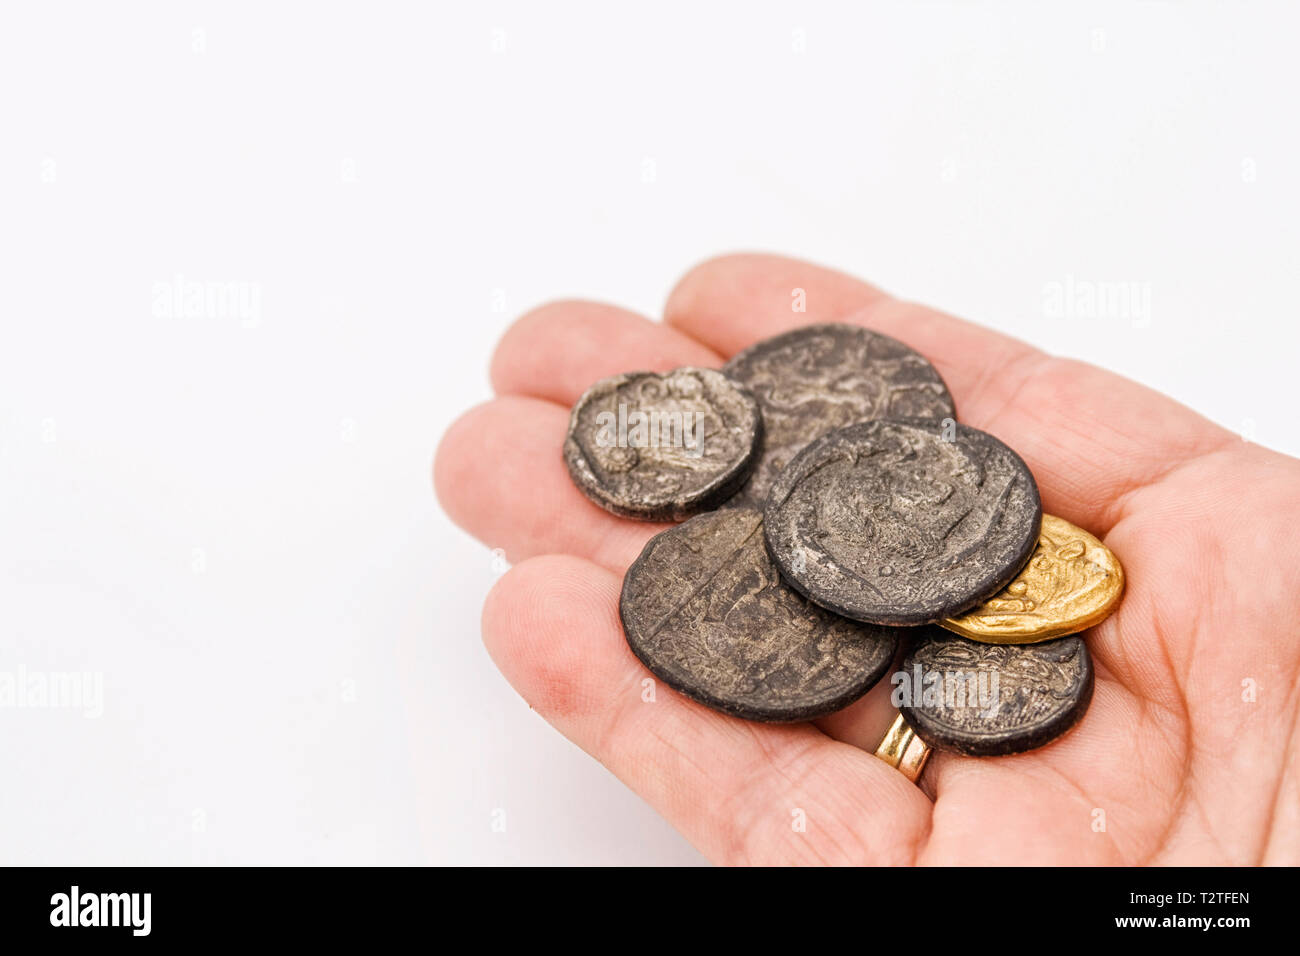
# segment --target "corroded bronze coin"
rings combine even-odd
[[[994,756],[1020,753],[1044,746],[1067,732],[1081,720],[1092,698],[1095,671],[1084,641],[1076,635],[1031,645],[984,644],[962,638],[932,626],[919,631],[902,665],[892,678],[894,702],[916,733],[931,747],[973,756]]]
[[[1100,623],[1115,609],[1123,592],[1124,574],[1118,559],[1103,543],[1086,531],[1058,517],[1044,514],[1038,544],[1029,562],[1001,592],[962,615],[940,621],[941,626],[970,639],[990,643],[1033,643],[1076,633]]]
[[[1038,540],[1041,512],[1039,493],[1031,472],[1015,452],[990,434],[953,423],[876,420],[839,429],[812,443],[779,474],[763,513],[766,537],[773,558],[791,585],[821,606],[856,620],[888,625],[919,625],[959,614],[998,592],[1023,568]]]
[[[856,325],[820,324],[797,329],[760,342],[734,356],[722,369],[727,375],[747,386],[759,402],[765,423],[762,451],[752,477],[732,502],[761,508],[778,473],[807,444],[830,431],[858,422],[880,418],[955,419],[955,407],[945,383],[928,360],[899,341]]]
[[[586,391],[574,407],[563,451],[565,462],[575,483],[590,499],[615,515],[650,520],[677,520],[724,503],[742,485],[755,463],[763,425],[756,402],[748,390],[713,369],[681,368],[665,374],[646,372],[618,375],[599,381]]]
[[[830,613],[807,601],[785,584],[764,547],[761,513],[749,508],[730,508],[696,517],[653,538],[625,575],[620,602],[620,614],[628,644],[639,659],[661,680],[692,699],[729,714],[759,721],[805,721],[841,709],[867,692],[889,670],[903,630],[859,624]]]

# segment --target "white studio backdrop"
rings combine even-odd
[[[1300,454],[1295,408],[1300,231],[1300,138],[1295,120],[1297,7],[1286,4],[671,4],[242,4],[6,5],[0,22],[0,689],[77,674],[83,696],[57,707],[11,692],[0,707],[0,855],[6,863],[696,863],[701,857],[611,775],[547,727],[498,676],[479,643],[479,607],[501,564],[440,513],[428,477],[437,439],[462,410],[490,396],[485,369],[493,344],[516,315],[553,297],[603,298],[656,315],[675,278],[699,258],[739,249],[785,252],[855,272],[897,292],[1135,377],[1263,444]],[[1120,304],[1072,307],[1087,288],[1129,296]]]

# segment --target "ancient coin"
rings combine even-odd
[[[955,419],[955,405],[939,373],[923,356],[895,339],[855,325],[820,324],[805,327],[759,342],[730,359],[722,371],[749,388],[758,400],[765,422],[762,450],[752,477],[730,504],[762,507],[778,472],[809,442],[842,426],[878,418]]]
[[[698,516],[653,538],[625,575],[619,610],[628,645],[653,674],[684,695],[725,713],[757,721],[801,721],[839,710],[867,692],[888,670],[904,630],[859,624],[820,609],[786,586],[764,547],[761,513],[754,509],[730,508]]]
[[[591,500],[616,515],[649,520],[677,520],[724,503],[742,485],[755,463],[763,425],[756,401],[747,390],[713,369],[681,368],[665,374],[643,372],[618,375],[597,382],[586,391],[572,411],[563,454],[572,479]]]
[[[1034,477],[1018,455],[992,435],[957,423],[876,420],[833,431],[808,446],[777,476],[764,513],[765,534],[773,558],[788,581],[815,603],[856,620],[885,625],[917,625],[960,614],[1003,589],[1026,564],[1038,539],[1042,507]]]
[[[1078,635],[1030,645],[990,644],[971,641],[933,626],[919,631],[898,672],[892,677],[894,701],[911,727],[931,747],[973,756],[994,756],[1020,753],[1046,745],[1074,727],[1082,718],[1090,702],[1094,684],[1094,669],[1086,645]]]
[[[962,615],[940,621],[941,626],[970,639],[990,643],[1032,643],[1076,633],[1102,622],[1119,602],[1124,586],[1123,570],[1116,556],[1093,535],[1056,516],[1044,514],[1037,546],[1029,562],[1001,592]]]

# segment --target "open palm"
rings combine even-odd
[[[490,592],[483,614],[484,639],[497,664],[530,705],[642,795],[712,860],[727,863],[1295,863],[1300,860],[1300,778],[1296,688],[1300,662],[1300,462],[1248,443],[1158,393],[1095,367],[1050,356],[988,330],[900,300],[841,274],[789,259],[747,255],[712,260],[691,271],[671,293],[662,324],[608,305],[571,301],[545,306],[519,320],[501,341],[491,367],[497,398],[463,415],[442,440],[435,466],[436,491],[453,520],[518,564]],[[651,536],[666,527],[614,518],[589,502],[571,483],[560,454],[571,404],[596,379],[625,371],[720,365],[741,348],[795,326],[826,321],[857,323],[894,336],[930,358],[951,388],[961,421],[993,433],[1019,452],[1037,478],[1045,509],[1096,534],[1121,558],[1129,587],[1117,612],[1086,636],[1098,670],[1093,705],[1077,730],[1044,749],[1011,758],[968,758],[934,753],[919,788],[870,754],[893,717],[886,681],[852,707],[810,725],[762,725],[722,716],[661,686],[646,694],[647,672],[625,645],[616,609],[623,573]],[[791,311],[796,289],[804,290],[806,312]]]

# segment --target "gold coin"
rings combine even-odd
[[[1117,606],[1124,587],[1124,573],[1116,556],[1092,535],[1062,519],[1044,513],[1037,548],[1024,569],[999,594],[962,615],[938,622],[944,627],[967,638],[986,643],[1014,644],[1034,643],[1076,633],[1100,623]]]

